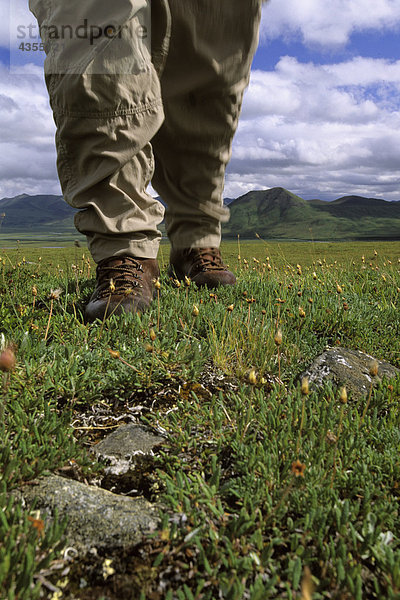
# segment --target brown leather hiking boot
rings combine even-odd
[[[213,288],[223,285],[233,285],[237,282],[234,274],[228,270],[227,266],[223,263],[220,250],[214,247],[207,248],[195,248],[173,249],[171,251],[170,258],[169,275],[175,277],[179,280],[183,280],[186,276],[192,280],[197,286],[206,286]]]
[[[85,322],[91,322],[98,318],[102,320],[114,314],[121,314],[125,312],[142,312],[151,304],[155,291],[154,282],[159,276],[159,267],[156,259],[135,258],[128,256],[119,256],[105,259],[98,264],[96,271],[96,287],[85,309]]]

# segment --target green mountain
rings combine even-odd
[[[46,231],[53,233],[63,233],[75,230],[73,222],[73,215],[77,212],[65,202],[62,196],[50,195],[38,195],[32,196],[25,194],[10,198],[4,198],[0,200],[0,232],[7,233],[15,232]]]
[[[262,238],[275,239],[355,240],[372,239],[400,240],[400,202],[389,202],[385,200],[355,196],[346,196],[331,202],[316,200],[307,201],[282,188],[278,187],[267,190],[249,192],[230,203],[231,219],[223,228],[223,235],[227,238],[236,237],[238,233],[242,238],[254,238],[257,232]]]
[[[250,192],[230,202],[231,218],[229,223],[223,225],[223,238],[236,238],[239,233],[242,238],[254,239],[256,232],[265,239],[336,240],[361,240],[365,239],[378,240],[400,240],[400,202],[388,202],[381,199],[367,198],[356,196],[346,196],[331,202],[316,200],[307,201],[280,187],[270,189]],[[24,194],[19,196],[0,200],[0,234],[59,234],[78,235],[73,224],[73,217],[76,211],[65,202],[62,196],[48,195],[40,195],[32,196]]]

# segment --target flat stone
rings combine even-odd
[[[372,381],[372,386],[377,386],[384,378],[388,379],[396,377],[400,374],[400,370],[385,361],[380,361],[369,355],[357,350],[351,350],[340,347],[329,348],[322,354],[316,358],[312,364],[300,377],[308,377],[311,389],[313,386],[318,388],[322,387],[325,383],[330,382],[338,386],[346,386],[347,391],[351,393],[352,397],[357,399],[368,395]],[[371,377],[370,372],[371,365],[375,362],[378,364],[378,373],[376,377]]]
[[[119,427],[104,439],[93,447],[93,451],[99,456],[104,457],[112,457],[118,459],[128,460],[133,456],[140,454],[151,454],[154,448],[158,447],[166,441],[163,437],[155,435],[137,424],[127,424]]]
[[[36,485],[26,486],[15,495],[20,498],[29,506],[35,501],[35,509],[40,511],[41,518],[46,521],[52,518],[57,510],[59,518],[68,517],[66,536],[69,546],[75,547],[82,556],[94,549],[119,549],[131,547],[139,543],[146,535],[157,528],[159,519],[157,507],[143,498],[131,498],[114,494],[106,490],[54,475],[38,479]]]
[[[106,474],[119,476],[133,470],[138,463],[145,457],[153,456],[153,450],[165,442],[165,438],[158,436],[138,425],[134,424],[127,424],[119,427],[102,441],[91,448],[98,458],[105,460],[108,465],[105,469]]]

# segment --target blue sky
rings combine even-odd
[[[400,60],[400,54],[399,31],[395,32],[369,30],[368,32],[353,33],[345,46],[336,47],[306,46],[302,40],[296,40],[294,35],[291,40],[284,41],[284,39],[263,40],[259,47],[253,62],[253,68],[267,70],[273,70],[280,57],[285,55],[296,56],[300,62],[313,62],[317,64],[327,64],[347,60],[360,55],[365,57],[393,59]]]
[[[272,0],[263,7],[260,45],[254,60],[250,85],[246,93],[240,124],[234,141],[232,159],[227,171],[225,195],[234,198],[252,189],[282,186],[305,198],[333,199],[349,193],[400,201],[400,1],[393,0],[332,0],[328,3],[322,0]],[[40,67],[36,67],[30,75],[9,73],[8,61],[9,18],[5,11],[0,17],[0,198],[25,193],[60,193],[55,166],[54,126]]]

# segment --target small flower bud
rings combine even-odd
[[[192,316],[197,317],[199,314],[199,308],[195,305],[193,305]]]
[[[252,369],[249,373],[248,377],[250,384],[255,385],[257,382],[257,378],[255,369]]]
[[[310,391],[309,390],[309,381],[308,377],[303,377],[301,383],[301,391],[303,395],[309,395]]]
[[[373,377],[377,376],[378,372],[378,363],[377,361],[373,361],[370,366],[369,373],[372,377]]]
[[[150,338],[152,341],[156,341],[155,340],[157,336],[153,328],[152,330],[151,328],[150,333]]]
[[[282,342],[282,332],[279,328],[275,334],[274,341],[277,346],[280,346]]]
[[[0,370],[5,372],[9,372],[14,370],[16,363],[16,359],[14,351],[12,346],[7,346],[0,354]]]
[[[347,402],[348,397],[347,395],[347,391],[345,386],[343,386],[340,391],[340,402],[344,404],[348,403]]]

